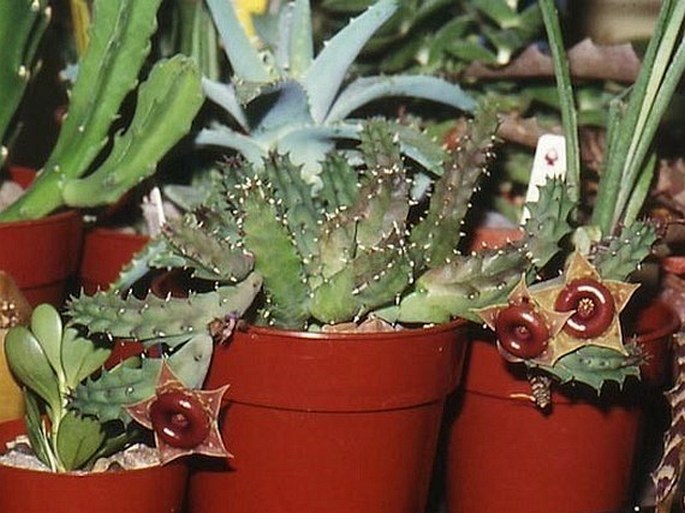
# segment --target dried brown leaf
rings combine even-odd
[[[568,55],[572,76],[579,79],[592,79],[609,80],[626,83],[632,83],[637,76],[641,63],[639,58],[630,44],[611,45],[597,45],[589,39],[585,39],[569,50]],[[550,77],[554,75],[552,60],[549,54],[542,52],[537,45],[531,45],[509,64],[500,68],[491,67],[479,62],[474,62],[466,69],[464,77],[468,79],[482,80],[522,78]]]

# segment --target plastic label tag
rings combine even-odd
[[[535,153],[534,160],[526,196],[526,203],[531,202],[536,202],[539,198],[539,192],[538,187],[544,184],[548,178],[556,177],[563,178],[566,174],[566,156],[565,139],[562,135],[546,134],[539,138]],[[529,210],[525,208],[522,215],[521,224],[525,223],[530,216]]]

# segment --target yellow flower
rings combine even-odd
[[[254,27],[252,21],[252,14],[261,14],[265,12],[268,4],[268,0],[233,0],[239,20],[243,25],[248,35],[250,36],[254,35]]]

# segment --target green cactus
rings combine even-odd
[[[220,262],[212,257],[220,247],[234,246],[254,258],[254,275],[263,280],[256,310],[258,322],[295,329],[315,328],[320,325],[356,320],[392,304],[410,289],[418,274],[432,264],[424,260],[419,265],[411,259],[420,254],[416,245],[430,246],[432,240],[450,249],[442,252],[453,255],[460,240],[459,230],[446,236],[439,233],[446,227],[435,223],[432,213],[427,221],[414,226],[415,208],[421,208],[411,196],[411,179],[419,171],[404,161],[390,124],[382,121],[366,121],[359,150],[364,162],[354,168],[341,152],[335,152],[322,163],[322,189],[315,197],[289,158],[273,154],[260,169],[246,163],[231,170],[223,181],[224,197],[202,208],[186,221],[192,228],[185,231],[171,225],[150,248],[139,255],[141,261],[108,292],[73,300],[70,309],[75,321],[112,335],[159,341],[182,335],[181,327],[204,325],[220,315],[207,307],[194,305],[209,293],[195,292],[185,303],[172,298],[167,302],[153,297],[120,299],[118,289],[135,281],[142,269],[175,262],[194,271],[195,276],[217,281],[221,292],[223,283],[240,280],[228,256]],[[440,210],[458,227],[467,202],[490,157],[496,120],[494,112],[482,110],[470,126],[471,143],[452,153],[430,198],[440,203]],[[467,187],[457,195],[458,202],[444,202],[462,177]],[[174,310],[178,301],[185,306],[182,314]],[[198,325],[190,319],[194,308]],[[462,174],[461,167],[470,167]]]
[[[34,61],[39,44],[51,18],[51,11],[46,0],[19,0],[0,3],[0,45],[3,49],[3,58],[0,64],[0,89],[2,96],[0,103],[0,169],[8,154],[7,141],[12,121],[15,116],[34,69]]]
[[[141,360],[140,365],[130,365],[126,362],[109,370],[103,369],[97,378],[89,378],[81,383],[73,390],[70,405],[82,414],[95,416],[100,422],[120,421],[126,425],[131,421],[130,415],[126,412],[125,407],[137,403],[154,395],[156,383],[161,370],[162,360],[158,358],[146,358]],[[211,359],[213,340],[207,333],[201,333],[190,338],[184,345],[165,360],[175,375],[189,388],[201,388]]]
[[[121,104],[129,92],[136,87],[141,68],[150,50],[150,38],[156,27],[156,14],[161,0],[142,2],[130,0],[98,0],[95,4],[88,48],[79,64],[79,73],[70,95],[69,107],[56,143],[37,179],[20,199],[0,214],[0,222],[41,217],[64,205],[75,206],[93,206],[114,202],[127,190],[154,172],[156,164],[167,151],[189,130],[191,122],[203,101],[199,73],[194,63],[188,58],[178,56],[156,63],[147,80],[139,89],[135,114],[128,128],[113,137],[113,146],[102,163],[87,176],[91,166],[109,144],[112,125],[118,117]]]
[[[92,332],[101,332],[113,337],[141,340],[150,346],[162,342],[174,347],[201,333],[207,333],[208,325],[212,320],[230,315],[239,318],[252,303],[262,284],[261,276],[251,273],[235,286],[222,286],[208,293],[193,295],[187,298],[161,298],[151,295],[143,300],[131,295],[123,298],[115,292],[98,292],[92,296],[82,295],[69,303],[69,313],[72,323],[85,326]]]
[[[475,103],[457,86],[436,77],[411,75],[361,77],[344,87],[348,69],[367,40],[397,9],[397,0],[382,0],[376,3],[329,40],[318,55],[314,54],[309,0],[296,0],[284,6],[276,23],[260,24],[263,29],[275,27],[278,33],[266,32],[256,44],[248,36],[239,22],[231,3],[220,0],[210,0],[208,3],[234,73],[229,85],[204,79],[204,90],[209,99],[225,110],[235,122],[234,127],[218,124],[201,130],[196,140],[198,144],[233,149],[258,168],[272,151],[287,154],[296,165],[301,166],[308,183],[319,185],[320,163],[338,139],[359,140],[362,124],[348,117],[356,110],[375,100],[396,96],[425,99],[466,111],[475,109]],[[444,154],[434,141],[413,131],[410,139],[398,130],[402,150],[433,172],[439,172]]]
[[[562,358],[552,367],[541,366],[537,367],[557,377],[560,383],[581,383],[589,386],[599,392],[607,381],[613,381],[623,386],[627,378],[631,376],[636,378],[640,375],[638,367],[642,360],[639,349],[635,347],[629,347],[629,353],[627,357],[613,350],[600,347],[586,346]]]

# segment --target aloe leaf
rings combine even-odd
[[[238,152],[245,157],[248,161],[256,166],[261,167],[263,159],[268,155],[268,146],[262,144],[253,138],[242,134],[225,126],[217,125],[217,126],[200,130],[195,139],[196,144],[202,146],[214,146],[232,149]]]
[[[224,109],[239,125],[243,129],[247,131],[250,127],[245,112],[237,98],[235,87],[231,84],[225,84],[215,81],[203,78],[202,83],[204,94],[212,101]]]
[[[324,122],[329,122],[342,120],[355,110],[372,101],[393,96],[398,96],[422,99],[449,105],[464,111],[471,112],[476,108],[476,102],[458,86],[440,78],[422,75],[394,75],[390,76],[363,77],[354,81],[341,92],[327,114]]]
[[[55,442],[56,451],[63,468],[68,471],[80,468],[89,461],[103,443],[105,436],[100,424],[94,417],[81,417],[71,410],[61,420]]]
[[[308,0],[297,0],[293,3],[293,7],[290,19],[289,34],[289,43],[287,46],[289,53],[289,67],[291,76],[298,78],[302,76],[309,68],[314,60],[313,33],[311,19],[311,10]]]
[[[265,94],[276,96],[278,97],[260,119],[257,126],[254,130],[255,137],[259,138],[260,133],[278,134],[280,128],[307,125],[313,123],[309,110],[307,95],[300,84],[296,81],[288,79],[278,83]]]
[[[111,350],[103,347],[97,347],[91,340],[79,336],[78,331],[72,328],[67,328],[64,332],[61,351],[61,360],[66,384],[69,389],[75,389],[78,384],[84,379],[102,367],[105,362],[111,353]]]
[[[206,0],[221,38],[228,58],[236,76],[245,81],[265,82],[271,78],[270,74],[258,52],[251,42],[237,16],[232,2],[225,0]]]
[[[341,86],[349,68],[367,41],[378,29],[397,9],[397,0],[380,0],[358,17],[353,20],[331,39],[315,59],[303,79],[304,86],[310,98],[312,116],[317,123],[323,122],[331,105]]]
[[[61,400],[57,377],[40,343],[26,327],[20,326],[10,329],[5,338],[5,349],[8,362],[11,369],[19,381],[35,392],[39,396],[48,403],[52,410],[57,411],[61,406]]]

